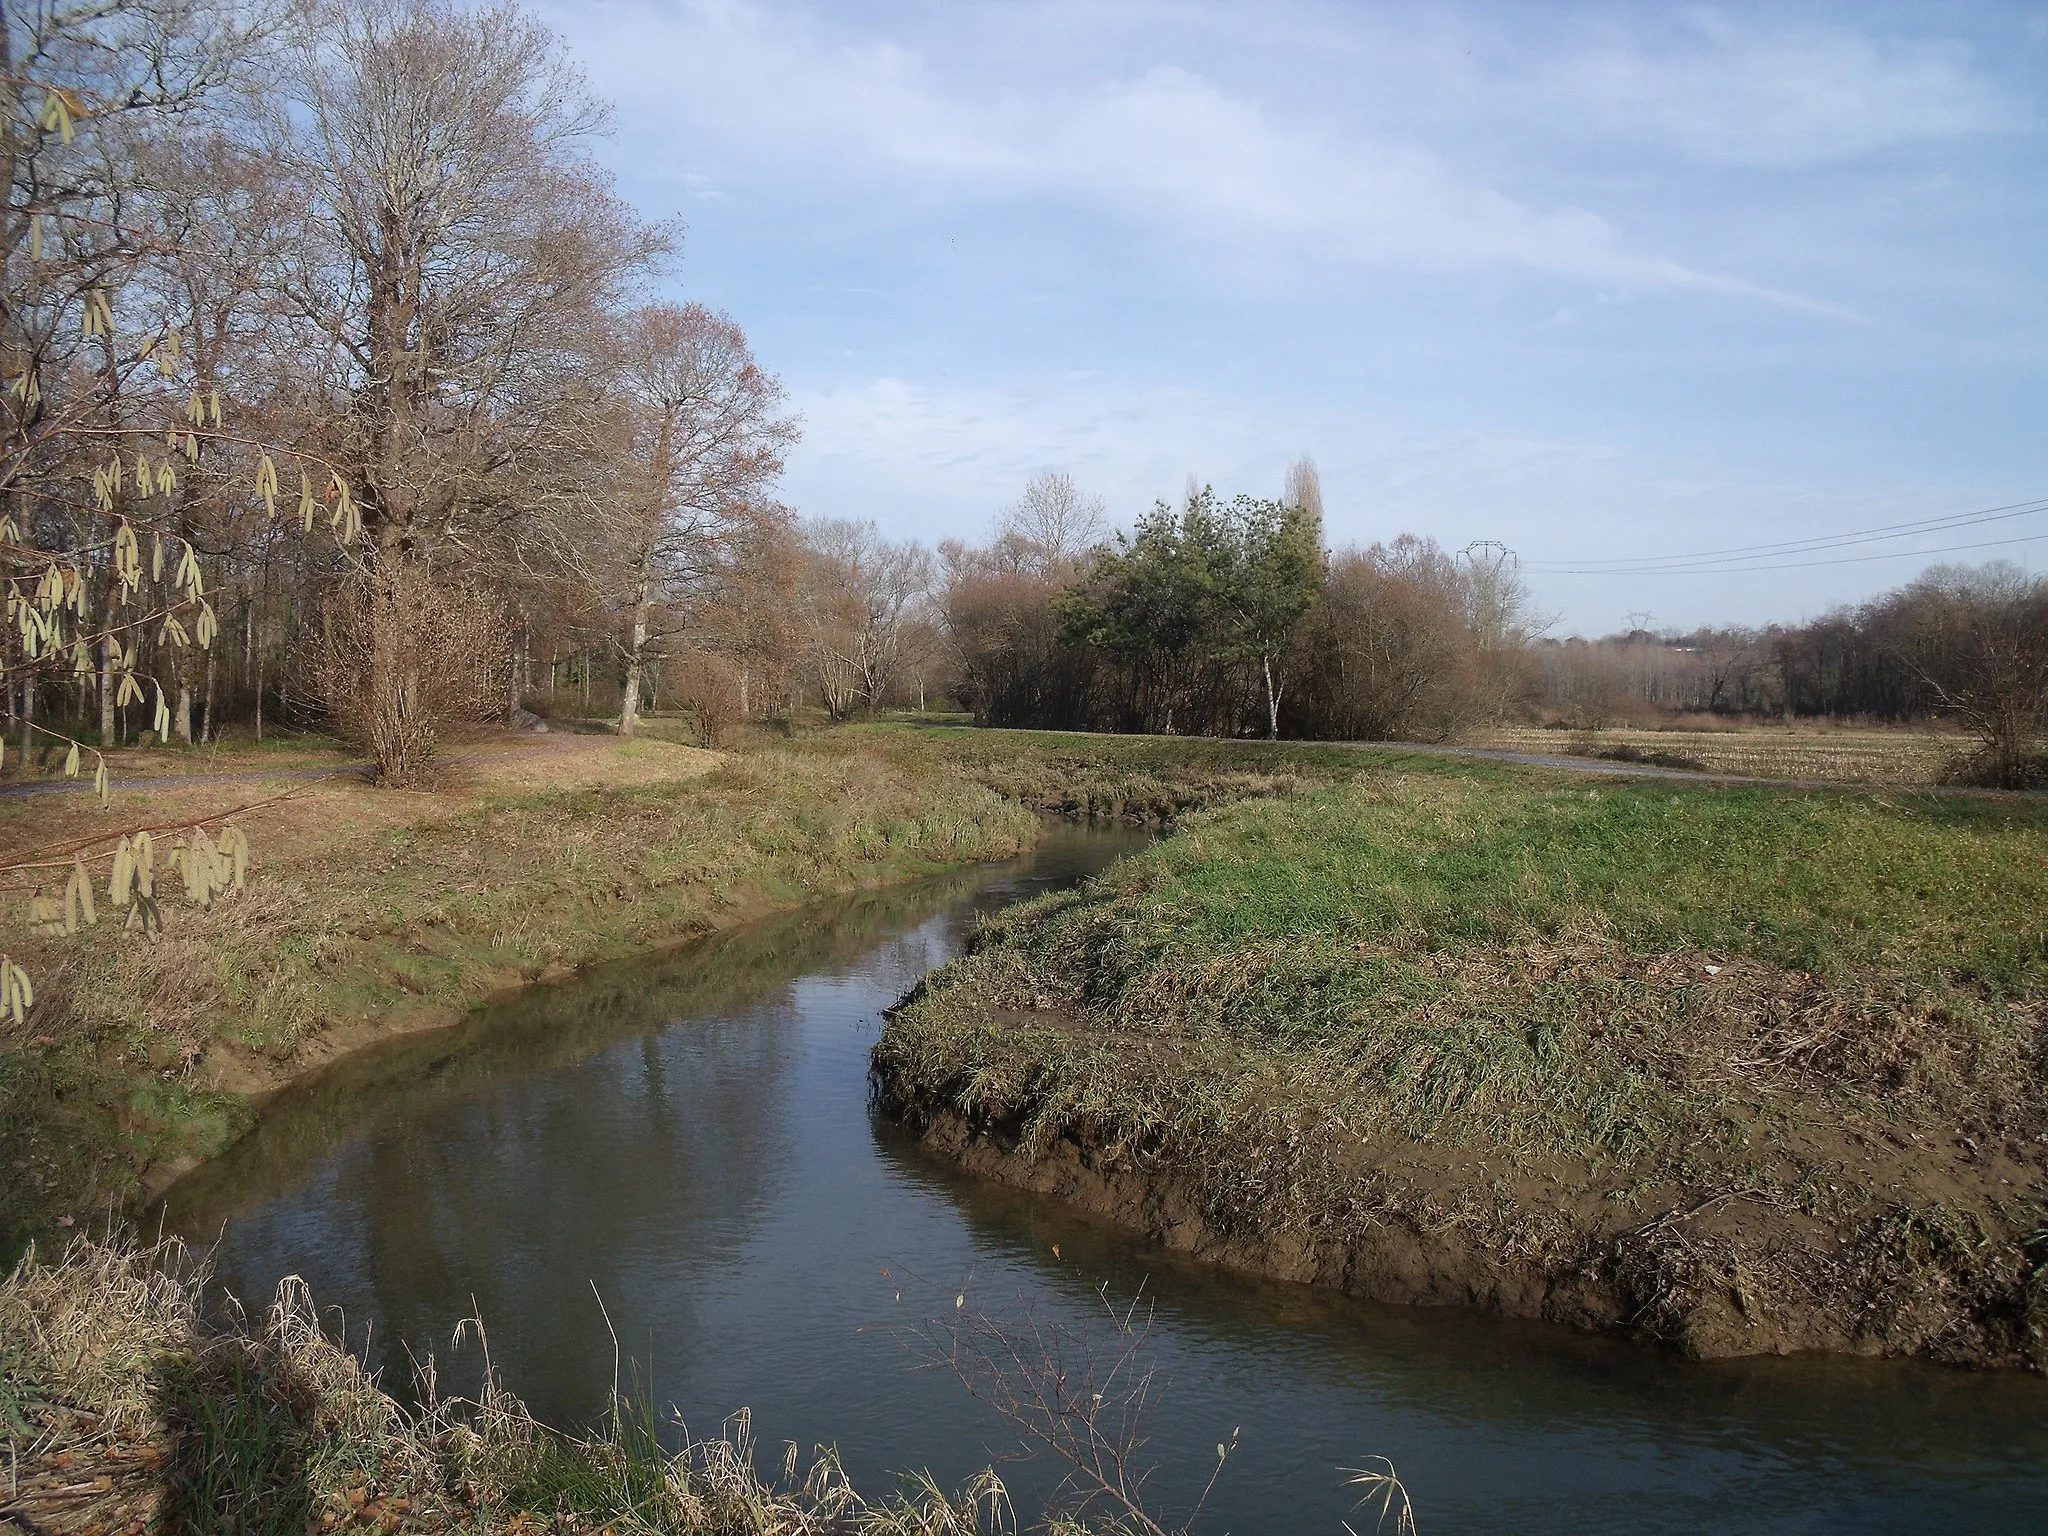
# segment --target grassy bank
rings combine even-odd
[[[1347,746],[1326,743],[1097,734],[892,724],[857,728],[850,735],[906,768],[947,770],[1035,809],[1070,816],[1167,824],[1190,812],[1245,800],[1270,798],[1392,770],[1421,774],[1447,774],[1487,782],[1496,776],[1490,766],[1422,753],[1377,748],[1369,755]]]
[[[1465,1302],[1650,1335],[1706,1355],[1804,1347],[1923,1353],[1973,1363],[2048,1363],[2048,931],[2048,808],[2038,804],[1565,782],[1528,775],[1405,772],[1392,764],[1335,784],[1188,817],[1175,837],[1084,887],[1001,915],[968,959],[938,974],[892,1023],[877,1052],[890,1104],[971,1166],[1082,1201],[1211,1257],[1394,1299]]]
[[[950,1495],[926,1478],[905,1478],[901,1492],[871,1499],[853,1489],[827,1450],[784,1462],[780,1476],[757,1469],[744,1415],[707,1441],[620,1402],[596,1431],[570,1435],[541,1426],[487,1373],[474,1397],[429,1397],[421,1411],[406,1411],[322,1332],[312,1297],[288,1281],[268,1311],[249,1318],[209,1305],[205,1273],[177,1244],[146,1251],[74,1242],[56,1262],[20,1264],[0,1288],[0,1530],[313,1536],[339,1530],[492,1533],[613,1533],[617,1536],[967,1536],[998,1529],[1007,1496],[992,1472]],[[1083,1526],[1057,1521],[1048,1530],[1084,1536]]]
[[[106,812],[85,796],[39,797],[6,805],[0,835],[38,844],[108,823],[120,826],[198,816],[291,789],[293,796],[241,817],[255,851],[250,889],[205,911],[168,903],[165,934],[150,942],[106,922],[72,939],[8,935],[7,947],[36,975],[40,1000],[22,1028],[0,1027],[0,1259],[131,1198],[144,1171],[211,1153],[248,1126],[251,1098],[379,1036],[451,1022],[482,1000],[535,980],[674,943],[753,914],[818,896],[1020,851],[1036,836],[1032,814],[953,770],[841,741],[822,748],[713,755],[659,741],[563,740],[457,765],[448,784],[429,794],[380,791],[352,780],[217,783],[119,792]]]
[[[0,844],[22,849],[129,826],[174,824],[263,801],[238,819],[253,844],[250,888],[204,912],[171,902],[164,935],[147,942],[107,921],[75,938],[34,937],[16,920],[2,945],[34,973],[41,1001],[20,1029],[0,1019],[0,1261],[135,1198],[144,1177],[210,1155],[250,1127],[253,1100],[376,1039],[453,1022],[483,1000],[583,967],[644,953],[772,909],[1018,852],[1037,835],[1032,809],[1164,821],[1190,808],[1291,791],[1358,772],[1358,758],[1339,749],[886,726],[851,728],[713,754],[661,739],[658,720],[644,740],[564,735],[458,744],[435,790],[386,792],[347,775],[309,782],[283,775],[344,768],[348,760],[329,742],[129,753],[115,760],[111,807],[83,795],[43,795],[0,802]]]
[[[248,1127],[255,1097],[376,1038],[455,1019],[480,998],[582,965],[634,955],[758,911],[1019,851],[1041,825],[1026,804],[1159,819],[1189,807],[1337,782],[1357,761],[1316,751],[1237,754],[1226,748],[913,731],[880,727],[714,756],[653,742],[573,741],[471,764],[432,794],[390,795],[353,782],[323,783],[247,817],[259,863],[249,891],[207,912],[176,910],[162,940],[108,945],[51,940],[27,956],[46,986],[28,1030],[0,1038],[0,1155],[24,1175],[1,1196],[16,1239],[82,1225],[170,1157],[203,1155]],[[827,1451],[777,1473],[757,1471],[743,1417],[706,1441],[624,1410],[590,1434],[541,1427],[498,1385],[410,1412],[320,1332],[311,1296],[289,1283],[271,1310],[242,1312],[175,1246],[146,1252],[78,1240],[33,1249],[0,1290],[0,1529],[316,1532],[337,1530],[852,1533],[964,1536],[1016,1524],[993,1474],[952,1495],[913,1475],[890,1497],[853,1490]],[[16,835],[63,836],[105,814],[131,821],[206,814],[230,798],[268,798],[283,782],[118,791],[110,814],[82,800],[0,809]],[[443,1036],[421,1037],[417,1053],[365,1056],[306,1088],[335,1094],[335,1114],[402,1113],[406,1064],[433,1059]],[[472,1065],[577,1051],[577,1021],[555,1018],[539,993],[514,1008]],[[319,766],[335,756],[310,746],[293,764]],[[744,988],[745,965],[705,984]]]

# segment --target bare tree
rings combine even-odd
[[[1909,627],[1900,648],[1903,660],[1931,691],[1939,709],[1959,722],[1980,742],[1977,760],[1966,768],[1967,775],[2000,788],[2029,788],[2048,777],[2041,739],[2048,726],[2048,579],[2033,578],[2009,563],[1998,562],[1980,567],[1936,567],[1899,594],[1896,602],[1906,613]]]
[[[805,526],[809,556],[799,596],[814,674],[830,716],[843,719],[857,699],[871,712],[879,709],[901,673],[916,660],[916,646],[930,643],[936,632],[926,612],[936,573],[931,553],[913,541],[895,542],[885,539],[873,523],[822,518]]]
[[[1020,500],[1001,515],[996,530],[998,546],[1008,540],[1016,550],[1018,567],[1035,576],[1064,576],[1107,535],[1106,511],[1102,499],[1082,491],[1068,472],[1049,469],[1028,481]]]
[[[782,453],[796,439],[796,424],[778,413],[783,397],[780,384],[755,364],[743,332],[730,318],[694,305],[646,305],[621,321],[617,375],[624,404],[617,533],[626,672],[619,730],[630,736],[638,720],[645,667],[711,600],[739,523],[765,515],[764,494],[782,466]]]
[[[303,238],[280,274],[306,353],[326,359],[319,392],[335,405],[319,421],[362,485],[360,520],[370,539],[369,563],[403,560],[462,581],[562,556],[574,540],[562,521],[589,514],[591,484],[575,468],[601,456],[602,405],[590,381],[606,332],[605,312],[670,244],[670,232],[644,227],[614,196],[587,149],[606,117],[545,28],[510,6],[470,12],[444,0],[355,0],[321,5],[300,35],[295,66],[267,118],[267,152],[303,198]],[[372,606],[370,623],[404,622]]]
[[[1319,474],[1314,459],[1304,454],[1290,464],[1285,474],[1281,499],[1284,505],[1300,509],[1312,514],[1320,525],[1324,517],[1324,506]]]

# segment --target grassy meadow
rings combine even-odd
[[[1376,756],[1346,780],[1185,817],[1173,837],[1088,884],[993,918],[970,957],[938,974],[893,1021],[877,1053],[890,1103],[976,1167],[1070,1193],[1212,1257],[1400,1299],[1466,1301],[1650,1334],[1705,1354],[1817,1346],[2012,1363],[2048,1361],[2048,1102],[2048,806],[2039,802],[1585,781],[1521,772],[1412,771]]]

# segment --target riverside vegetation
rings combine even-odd
[[[885,1104],[966,1165],[1087,1204],[1209,1257],[1382,1296],[1472,1303],[1668,1340],[1703,1354],[1819,1346],[2040,1366],[2044,1338],[2042,1030],[2047,809],[2032,801],[1612,783],[1424,755],[1326,746],[874,726],[713,754],[657,741],[575,737],[452,768],[468,781],[405,797],[334,782],[275,805],[248,891],[118,952],[50,945],[34,1033],[2,1033],[11,1240],[45,1236],[0,1288],[0,1418],[10,1450],[7,1507],[55,1529],[339,1529],[964,1532],[994,1525],[1004,1505],[992,1479],[949,1495],[923,1482],[879,1502],[853,1492],[827,1455],[764,1480],[743,1423],[684,1445],[623,1405],[586,1435],[543,1429],[498,1385],[408,1411],[321,1334],[302,1289],[253,1317],[207,1302],[203,1274],[180,1252],[48,1238],[142,1194],[147,1170],[216,1150],[250,1124],[262,1092],[382,1033],[450,1021],[490,994],[820,894],[1017,851],[1035,837],[1034,809],[1175,823],[1175,835],[1078,890],[1006,912],[895,1015],[877,1051]],[[173,805],[223,789],[150,789]]]
[[[359,1523],[385,1529],[964,1533],[995,1528],[1010,1517],[1000,1481],[987,1475],[952,1495],[916,1478],[887,1499],[856,1494],[827,1452],[774,1478],[757,1474],[743,1416],[702,1440],[617,1404],[607,1423],[580,1435],[544,1429],[488,1375],[477,1395],[408,1411],[323,1334],[305,1289],[288,1285],[268,1312],[248,1314],[210,1294],[204,1269],[174,1244],[150,1250],[61,1232],[142,1195],[148,1169],[215,1150],[251,1123],[261,1092],[382,1034],[455,1020],[466,1006],[505,987],[679,939],[765,908],[1021,850],[1042,824],[1020,801],[1082,800],[1107,813],[1152,816],[1322,779],[1338,764],[1286,763],[1286,748],[1239,758],[1227,744],[1042,742],[880,730],[841,732],[719,755],[653,741],[578,738],[459,765],[441,790],[398,797],[344,781],[274,805],[249,890],[178,924],[154,941],[107,952],[51,944],[35,1035],[4,1034],[9,1205],[14,1241],[41,1234],[0,1287],[0,1529],[328,1530]],[[150,790],[180,810],[229,791],[195,776],[192,787]],[[82,800],[44,809],[37,831],[91,811]],[[304,743],[280,757],[294,769],[333,760]],[[342,895],[308,903],[309,886]]]
[[[1479,766],[1424,773],[1380,759],[1334,782],[1186,816],[1175,836],[1080,888],[998,914],[966,959],[933,975],[894,1017],[875,1054],[886,1106],[967,1167],[1067,1198],[1215,1260],[1388,1300],[1464,1303],[1661,1340],[1702,1356],[1822,1348],[2039,1368],[2048,1363],[2048,931],[2048,808],[2037,802],[1572,781]]]
[[[238,1531],[256,1536],[314,1536],[331,1531],[668,1533],[672,1536],[972,1536],[997,1527],[1007,1512],[1007,1492],[991,1471],[951,1495],[925,1478],[907,1478],[896,1495],[869,1500],[854,1490],[827,1450],[801,1463],[792,1445],[778,1477],[758,1473],[746,1416],[739,1413],[715,1436],[667,1448],[658,1416],[617,1395],[603,1424],[579,1437],[544,1428],[487,1370],[475,1398],[441,1396],[428,1362],[421,1408],[406,1410],[326,1335],[311,1295],[287,1281],[269,1311],[253,1318],[209,1304],[206,1269],[175,1242],[144,1250],[75,1241],[52,1263],[24,1262],[0,1286],[0,1430],[9,1453],[0,1493],[0,1532]],[[1047,1529],[1080,1535],[1082,1526],[1056,1519]]]
[[[1007,856],[1031,844],[1037,823],[1025,809],[959,774],[847,747],[769,748],[722,756],[663,742],[576,738],[474,764],[469,785],[401,797],[351,781],[316,784],[245,816],[257,854],[248,892],[179,917],[153,942],[102,947],[44,936],[22,951],[40,972],[42,999],[23,1028],[0,1030],[0,1233],[7,1252],[142,1195],[148,1175],[215,1152],[250,1125],[254,1097],[372,1037],[450,1022],[484,999],[544,977],[686,939],[758,912],[950,865]],[[44,838],[97,813],[83,801],[35,798],[4,812],[14,831]],[[207,798],[234,792],[196,780],[191,790],[120,791],[120,809],[205,813]]]
[[[120,786],[187,763],[183,754],[142,755],[116,781],[114,810],[125,820],[199,819],[219,804],[275,797],[245,815],[255,856],[248,890],[209,909],[181,912],[153,942],[94,947],[54,935],[29,936],[21,951],[42,976],[41,1001],[24,1026],[0,1031],[0,1253],[133,1201],[165,1172],[217,1151],[251,1124],[253,1099],[373,1038],[452,1022],[477,1003],[540,979],[677,942],[775,907],[1022,851],[1037,837],[1035,809],[1166,821],[1192,808],[1289,790],[1359,768],[1344,748],[879,728],[784,740],[763,732],[744,750],[717,754],[669,741],[567,736],[452,763],[438,791],[394,795],[349,778],[298,785],[280,775],[343,761],[317,743],[216,759],[212,766],[281,776],[259,787],[192,776],[151,790]],[[64,839],[102,814],[86,797],[33,797],[0,805],[0,834],[13,843]]]

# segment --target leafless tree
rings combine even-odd
[[[824,518],[805,525],[808,558],[799,596],[815,679],[830,716],[843,719],[857,700],[873,711],[880,708],[900,675],[917,661],[920,648],[933,644],[936,633],[926,609],[936,575],[931,553],[913,541],[895,542],[884,538],[872,523]]]
[[[1029,480],[1018,502],[1004,512],[997,523],[997,546],[1008,544],[1014,549],[1016,566],[1038,576],[1064,576],[1107,535],[1106,511],[1102,499],[1082,491],[1068,472],[1050,469]]]
[[[617,575],[614,599],[623,610],[623,646],[626,671],[619,729],[630,736],[639,716],[645,669],[714,597],[729,558],[743,542],[733,537],[737,524],[770,515],[764,494],[782,468],[782,453],[796,437],[795,422],[779,413],[783,395],[779,383],[756,365],[739,325],[696,304],[636,308],[621,320],[616,374],[623,406],[619,502],[616,507]]]
[[[266,150],[303,199],[303,239],[279,275],[309,355],[324,358],[320,391],[338,407],[320,421],[358,482],[371,563],[405,559],[448,579],[470,579],[563,553],[574,540],[562,523],[589,512],[590,484],[576,468],[601,457],[602,404],[591,385],[591,360],[607,336],[606,314],[671,243],[671,232],[643,226],[615,197],[587,150],[606,117],[545,27],[511,6],[472,12],[444,0],[352,0],[321,4],[299,34],[295,62],[266,119]],[[372,607],[370,622],[401,622]]]
[[[1320,523],[1324,516],[1323,497],[1319,474],[1314,459],[1306,454],[1290,463],[1284,479],[1282,497],[1283,504],[1310,512]]]
[[[1905,662],[1930,690],[1940,710],[1954,718],[1979,741],[1978,759],[1967,768],[1968,775],[2001,788],[2025,788],[2048,779],[2048,762],[2043,761],[2042,736],[2048,725],[2048,579],[2031,577],[2007,562],[1978,567],[1937,567],[1906,588],[1897,599],[1910,624],[1900,648]]]

